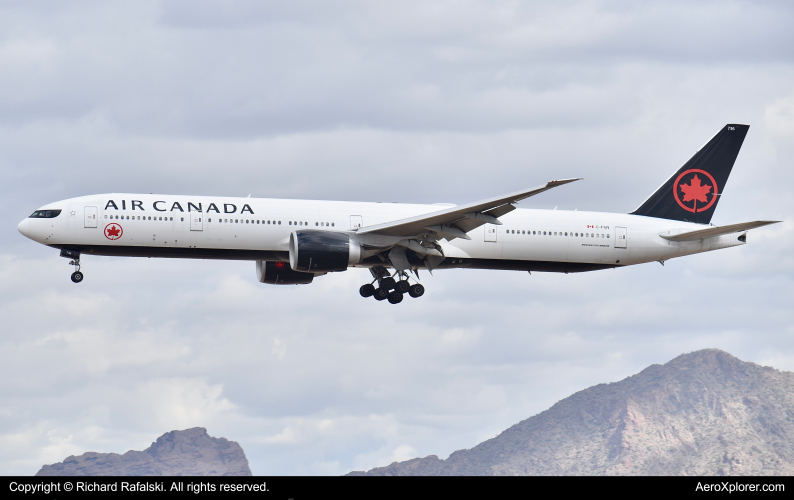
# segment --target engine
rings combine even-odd
[[[373,255],[362,249],[358,243],[351,241],[348,235],[341,233],[311,230],[294,231],[290,236],[289,247],[290,266],[294,271],[318,273],[322,272],[345,271],[349,265],[360,262],[363,256]]]
[[[257,278],[259,282],[270,284],[288,285],[293,284],[308,284],[312,282],[315,275],[314,273],[308,273],[293,271],[287,263],[283,262],[261,261],[257,261],[256,266]]]

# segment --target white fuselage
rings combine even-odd
[[[316,230],[348,233],[355,237],[356,228],[438,211],[445,207],[435,205],[184,196],[171,195],[107,194],[63,200],[40,208],[62,210],[55,218],[27,218],[19,226],[20,232],[39,243],[58,248],[73,248],[84,254],[287,261],[289,235],[296,230]],[[703,225],[627,214],[552,210],[517,209],[499,218],[504,225],[487,224],[469,232],[470,239],[439,240],[445,258],[443,267],[470,267],[502,269],[577,271],[661,261],[681,256],[743,244],[736,234],[683,242],[668,241],[660,236],[702,229]],[[543,267],[543,262],[594,265],[589,267]],[[369,241],[377,243],[378,234],[368,234]],[[521,262],[539,263],[527,266]]]

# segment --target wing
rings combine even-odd
[[[777,223],[781,221],[755,221],[753,222],[740,223],[725,226],[711,227],[706,229],[670,235],[671,234],[659,234],[663,238],[672,241],[694,241],[732,233],[745,231],[756,228]]]
[[[440,211],[420,215],[408,218],[360,228],[356,234],[376,233],[384,235],[412,237],[429,231],[449,240],[456,238],[470,239],[466,233],[486,223],[502,224],[497,218],[516,209],[512,204],[561,185],[580,180],[576,178],[551,181],[541,186],[463,205],[454,206]]]

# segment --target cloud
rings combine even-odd
[[[768,132],[773,136],[784,138],[791,140],[794,136],[794,96],[790,97],[782,98],[776,100],[766,108],[764,116],[764,122]]]
[[[689,350],[716,346],[746,360],[794,368],[792,336],[792,181],[792,8],[786,3],[691,3],[523,2],[291,3],[150,1],[118,6],[76,1],[43,8],[31,3],[4,5],[0,13],[0,207],[8,223],[0,226],[0,416],[0,472],[25,475],[75,452],[141,450],[166,431],[198,425],[243,445],[255,474],[339,474],[474,445],[584,387],[620,379]],[[584,180],[521,202],[521,208],[630,212],[727,122],[752,125],[714,220],[718,224],[771,219],[786,223],[752,231],[744,247],[612,271],[565,275],[465,270],[421,274],[426,296],[394,305],[361,299],[356,289],[373,278],[363,268],[327,274],[308,286],[277,287],[256,283],[253,262],[84,257],[85,282],[72,285],[66,258],[17,234],[16,223],[47,202],[93,193],[137,192],[420,203],[463,203],[569,176]]]
[[[287,347],[286,342],[276,337],[277,338],[273,338],[273,343],[272,354],[276,359],[281,360],[286,356],[287,351]]]
[[[148,414],[155,424],[162,428],[173,429],[181,429],[199,426],[208,426],[215,422],[223,413],[234,409],[235,405],[222,396],[222,388],[220,384],[210,385],[199,379],[160,379],[147,381],[136,389],[133,395],[136,405],[144,414]]]

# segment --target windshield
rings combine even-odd
[[[38,210],[28,217],[33,218],[54,218],[58,216],[61,212],[61,210]]]

